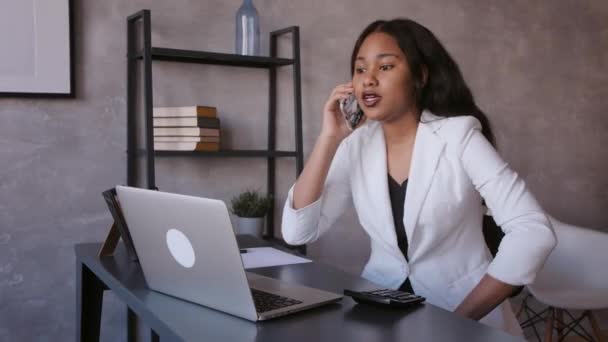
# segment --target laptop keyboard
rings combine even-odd
[[[290,306],[292,305],[301,304],[302,302],[297,300],[254,289],[251,289],[257,312],[261,313]]]

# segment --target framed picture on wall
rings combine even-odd
[[[31,97],[74,97],[73,81],[74,77],[73,72],[72,0],[0,0],[0,45],[2,49],[0,56],[0,96]]]

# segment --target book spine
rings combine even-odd
[[[220,143],[220,137],[204,136],[154,136],[154,142],[188,142],[192,143],[201,142],[215,142]]]
[[[198,151],[219,151],[220,149],[219,143],[202,142],[198,142],[195,150]]]
[[[219,151],[220,148],[219,143],[213,142],[154,142],[154,149],[158,151]]]
[[[220,130],[218,129],[191,127],[154,127],[153,132],[154,136],[207,136],[220,137]]]
[[[197,123],[198,127],[202,128],[206,128],[219,129],[220,127],[220,120],[217,118],[198,117],[197,119]]]
[[[214,118],[217,117],[217,110],[215,107],[199,106],[192,107],[153,107],[153,117],[188,117],[193,116]]]
[[[220,129],[220,121],[218,118],[198,117],[157,117],[153,118],[153,127],[194,127],[207,128]]]

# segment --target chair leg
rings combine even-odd
[[[590,322],[594,333],[598,342],[604,342],[603,338],[596,320],[591,310],[588,311],[588,316],[587,316]]]
[[[553,327],[555,316],[555,308],[551,307],[548,312],[547,319],[545,323],[546,324],[545,329],[545,333],[544,342],[551,342],[552,340],[553,331]]]
[[[562,341],[563,337],[564,337],[563,333],[564,325],[563,314],[563,310],[561,309],[556,309],[556,326],[558,341]]]

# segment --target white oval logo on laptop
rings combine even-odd
[[[186,235],[180,231],[176,229],[171,229],[167,231],[166,236],[167,245],[171,254],[176,261],[183,267],[190,268],[194,265],[195,261],[195,256],[193,247]]]

